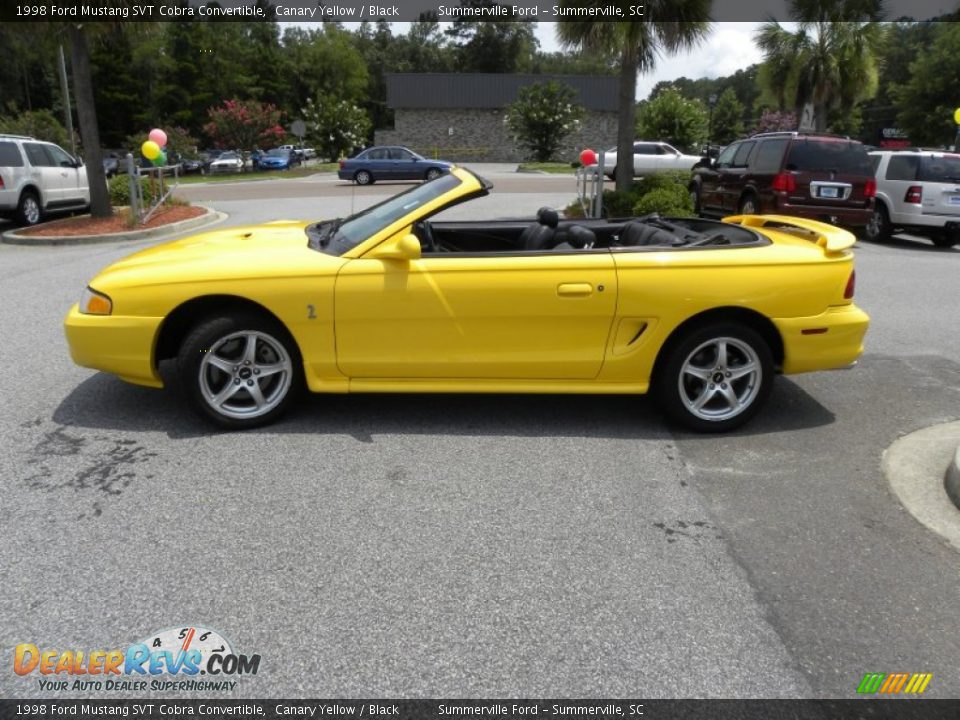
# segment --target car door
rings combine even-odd
[[[719,200],[722,213],[726,215],[738,213],[741,195],[745,187],[747,170],[752,153],[756,145],[755,141],[748,140],[741,143],[733,157],[730,166],[719,170],[720,178],[718,189]]]
[[[709,167],[698,168],[697,173],[700,179],[700,199],[702,211],[715,214],[722,212],[722,205],[721,194],[723,190],[723,183],[724,173],[728,170],[741,143],[737,142],[726,147]]]
[[[572,252],[444,253],[409,261],[358,258],[348,261],[338,274],[335,293],[335,328],[339,369],[346,375],[355,378],[590,379],[597,376],[602,366],[606,342],[616,308],[617,280],[610,252],[581,250]]]
[[[24,146],[29,162],[33,167],[39,181],[41,192],[43,196],[42,201],[45,207],[56,207],[64,204],[64,183],[65,177],[61,177],[61,168],[55,163],[52,154],[48,153],[46,144],[25,141]]]
[[[659,162],[656,145],[652,143],[641,143],[634,143],[634,176],[643,176],[657,171]]]
[[[393,179],[392,175],[393,167],[389,158],[389,148],[377,148],[369,151],[366,160],[367,160],[368,168],[375,178],[380,179]]]
[[[65,203],[85,204],[89,201],[89,189],[87,179],[86,168],[78,163],[75,159],[58,146],[49,144],[44,147],[51,156],[54,163],[60,168],[62,199]]]
[[[413,155],[403,147],[394,147],[390,149],[390,158],[393,165],[394,175],[395,179],[422,179]]]

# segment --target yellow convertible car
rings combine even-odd
[[[647,217],[615,220],[560,220],[554,210],[541,209],[531,221],[431,222],[437,212],[489,192],[490,184],[463,167],[346,218],[312,223],[286,221],[214,231],[143,250],[108,267],[93,279],[64,321],[73,361],[145,386],[162,387],[158,363],[174,359],[190,403],[202,415],[228,428],[247,428],[273,421],[307,388],[314,392],[654,393],[667,416],[697,431],[728,431],[754,416],[768,396],[775,373],[797,373],[849,366],[861,354],[869,317],[854,305],[853,235],[833,226],[809,220],[775,216],[737,216],[720,221]]]

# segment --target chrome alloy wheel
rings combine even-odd
[[[684,361],[677,381],[681,400],[688,411],[695,416],[704,420],[718,422],[734,418],[751,406],[760,389],[763,371],[759,357],[753,348],[742,340],[731,337],[717,337],[704,342],[693,350]]]
[[[40,219],[40,209],[38,201],[31,195],[26,195],[22,202],[22,212],[25,219],[30,226],[38,223]]]
[[[290,389],[293,377],[293,369],[290,357],[282,343],[265,333],[257,331],[243,331],[227,335],[214,343],[204,355],[199,368],[199,382],[203,398],[216,413],[232,418],[247,419],[261,416],[269,412],[282,402]]]

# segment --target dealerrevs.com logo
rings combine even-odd
[[[259,654],[247,655],[234,652],[231,643],[216,631],[196,626],[185,626],[156,632],[122,650],[42,648],[32,643],[21,643],[15,647],[13,669],[18,676],[36,677],[41,691],[190,691],[233,691],[238,683],[237,677],[258,674],[261,658]]]

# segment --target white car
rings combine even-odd
[[[960,154],[935,151],[913,150],[880,150],[869,153],[874,169],[877,186],[874,216],[865,229],[867,239],[884,242],[898,229],[914,234],[928,236],[937,247],[951,247],[960,241]]]
[[[683,154],[672,146],[664,142],[658,142],[636,141],[633,147],[634,151],[633,162],[633,176],[643,176],[662,171],[672,170],[691,171],[695,165],[701,161],[701,156]],[[615,147],[603,153],[604,173],[613,180],[617,164],[617,148]]]
[[[11,216],[23,225],[35,225],[50,211],[83,209],[90,206],[90,194],[86,169],[81,160],[72,156],[57,145],[26,136],[0,134],[0,216]]]
[[[238,152],[232,151],[228,151],[223,153],[215,160],[210,163],[209,169],[211,173],[236,172],[242,171],[244,166],[244,160]]]

